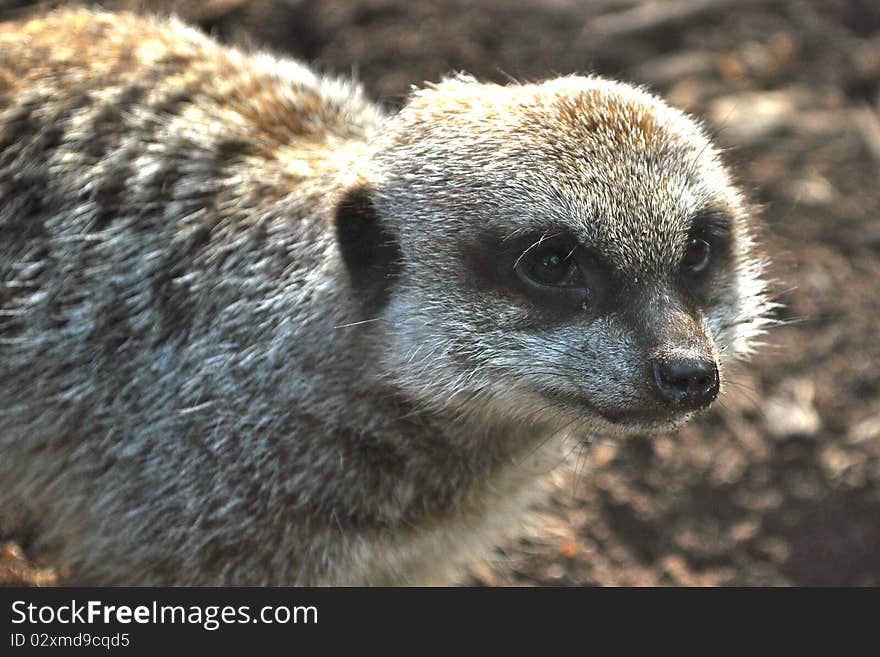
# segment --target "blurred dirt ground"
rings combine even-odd
[[[410,86],[461,69],[487,80],[530,80],[569,72],[595,72],[646,84],[677,105],[703,118],[727,150],[727,159],[761,208],[783,324],[767,335],[767,346],[737,377],[715,409],[677,434],[599,443],[562,474],[551,503],[523,538],[500,549],[492,563],[476,566],[466,582],[496,585],[880,585],[880,183],[880,3],[875,0],[602,0],[486,1],[368,0],[212,0],[205,2],[105,1],[104,6],[173,10],[224,40],[285,51],[327,72],[358,76],[372,96],[393,107],[401,103]],[[0,547],[0,583],[51,584],[52,570],[11,543]],[[0,18],[34,12],[31,1],[0,2]]]

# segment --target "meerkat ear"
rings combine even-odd
[[[357,295],[366,313],[374,315],[387,305],[393,285],[399,276],[402,268],[402,253],[397,236],[380,217],[373,201],[371,190],[364,186],[356,186],[345,193],[336,208],[335,216],[337,240],[342,258],[348,271],[351,287]]]

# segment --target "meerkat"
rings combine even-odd
[[[34,548],[51,555],[67,583],[107,585],[222,585],[433,584],[453,582],[462,564],[489,549],[540,495],[540,483],[572,442],[598,435],[671,431],[716,399],[728,364],[749,354],[771,311],[748,206],[700,125],[642,89],[598,77],[568,76],[539,83],[496,85],[457,75],[414,91],[398,113],[385,112],[349,82],[319,76],[298,62],[226,47],[177,21],[77,9],[0,27],[0,519],[24,530]]]

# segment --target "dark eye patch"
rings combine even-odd
[[[732,237],[733,220],[728,214],[722,211],[707,211],[697,215],[692,222],[690,237],[702,239],[712,245],[717,252],[725,247],[729,247]]]
[[[689,275],[697,275],[703,272],[711,263],[712,252],[711,245],[703,239],[697,238],[689,239],[682,262],[682,267],[684,272]]]
[[[605,268],[598,257],[565,230],[549,230],[545,232],[509,237],[490,230],[483,234],[465,251],[465,262],[470,281],[476,281],[478,288],[503,294],[532,307],[538,316],[548,321],[561,321],[575,314],[598,313],[605,300],[608,285]]]
[[[700,296],[705,296],[706,287],[713,274],[729,260],[732,241],[732,219],[729,214],[722,211],[709,210],[698,214],[693,220],[680,265],[680,275],[686,288]]]
[[[578,244],[572,244],[570,240],[561,236],[543,236],[528,246],[514,263],[514,270],[526,285],[549,287],[583,287],[583,277],[575,253]]]

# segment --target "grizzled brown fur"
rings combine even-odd
[[[29,533],[41,549],[52,550],[72,582],[90,584],[365,584],[449,582],[457,565],[494,541],[536,494],[535,480],[559,460],[564,440],[597,432],[668,429],[691,414],[661,412],[644,381],[645,359],[692,350],[723,364],[747,352],[768,310],[743,202],[697,125],[642,91],[596,78],[562,78],[538,85],[494,86],[458,77],[416,92],[397,116],[387,116],[349,83],[317,76],[299,63],[225,48],[178,22],[71,9],[25,23],[0,24],[0,454],[0,524]],[[517,239],[562,232],[593,250],[603,265],[591,297],[575,306],[553,307],[516,279],[502,255]],[[701,291],[681,291],[676,272],[693,231],[705,224],[724,233],[723,252]]]

